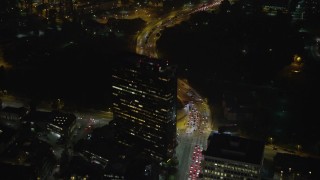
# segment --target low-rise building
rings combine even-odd
[[[0,111],[0,122],[3,124],[5,124],[11,127],[16,127],[20,126],[22,118],[28,114],[29,112],[29,110],[23,107],[18,108],[14,107],[7,107],[9,106],[5,107],[1,110]]]
[[[51,112],[51,116],[49,118],[47,125],[47,129],[48,131],[53,132],[65,137],[69,136],[74,129],[75,128],[76,120],[76,116],[73,114],[69,113],[55,112]]]
[[[319,169],[320,159],[316,158],[308,157],[304,157],[297,155],[285,153],[277,153],[275,157],[274,158],[274,167],[275,165],[274,179],[320,179],[320,174]]]
[[[46,130],[46,125],[50,116],[51,112],[37,111],[31,111],[28,115],[23,118],[22,122],[26,127],[30,129],[31,132],[45,132]]]
[[[24,118],[23,123],[28,125],[29,127],[30,125],[30,130],[33,132],[52,132],[58,134],[62,137],[66,137],[70,135],[70,133],[74,130],[76,122],[76,117],[74,114],[55,111],[50,112],[38,111],[33,111]]]
[[[35,139],[31,138],[27,138],[24,136],[20,136],[7,150],[0,155],[0,167],[1,179],[46,179],[50,176],[53,168],[56,162],[55,156],[52,151],[52,147],[48,144],[42,141]]]
[[[115,137],[117,133],[113,128],[113,126],[108,125],[100,128],[95,129],[91,134],[91,138],[86,140],[80,141],[75,145],[75,152],[80,156],[73,159],[77,162],[71,162],[74,163],[78,162],[83,164],[82,167],[75,167],[73,166],[70,170],[70,176],[81,177],[88,175],[89,178],[96,179],[135,179],[144,180],[142,179],[154,180],[159,179],[160,170],[159,167],[159,163],[152,159],[147,155],[138,147],[128,147],[116,141]],[[85,169],[81,168],[86,167]]]
[[[3,125],[0,125],[0,154],[6,150],[14,141],[15,143],[15,141],[19,134],[19,132],[13,129]]]
[[[275,16],[279,13],[288,14],[289,12],[289,1],[287,0],[266,0],[263,5],[262,7],[262,11],[268,15],[271,16]]]
[[[261,179],[261,170],[263,162],[264,142],[230,135],[217,133],[214,133],[209,136],[208,144],[208,148],[204,152],[204,162],[202,163],[203,169],[203,179],[245,179],[250,180]]]

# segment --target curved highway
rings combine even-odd
[[[199,161],[196,162],[192,159],[195,152],[196,147],[201,147],[201,149],[206,149],[207,143],[207,139],[213,128],[210,109],[206,101],[188,84],[187,80],[178,79],[178,97],[183,104],[187,107],[178,111],[178,117],[183,117],[177,121],[177,135],[178,145],[176,149],[176,155],[179,162],[178,171],[176,175],[176,179],[184,180],[189,179],[198,179],[199,172],[201,172]],[[141,31],[137,36],[136,53],[148,56],[154,58],[158,58],[156,43],[161,35],[161,30],[166,27],[170,27],[180,23],[190,17],[190,14],[200,11],[212,10],[220,4],[222,0],[215,0],[208,2],[193,6],[184,6],[179,10],[175,10],[147,24],[146,28]],[[197,171],[194,171],[195,166],[199,168]],[[199,154],[200,158],[203,155]]]
[[[148,23],[145,29],[142,30],[137,36],[136,54],[137,53],[143,55],[150,56],[148,57],[158,58],[158,56],[156,46],[156,42],[159,38],[161,35],[161,30],[162,30],[166,27],[170,27],[180,23],[185,20],[188,19],[191,14],[201,11],[205,11],[212,10],[219,6],[222,0],[213,0],[211,1],[192,6],[185,6],[178,10],[175,10],[159,18],[154,21]]]

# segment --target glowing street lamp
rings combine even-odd
[[[269,137],[268,140],[270,143],[271,144],[272,144],[274,139],[271,137]]]
[[[298,144],[297,147],[297,151],[300,151],[302,148],[302,146]]]
[[[302,59],[300,56],[296,55],[294,55],[294,62],[297,63],[301,63]]]

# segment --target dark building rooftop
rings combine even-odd
[[[48,120],[50,116],[51,112],[34,111],[33,111],[32,111],[23,119],[27,121],[40,122],[48,121]]]
[[[265,2],[264,0],[264,5],[271,6],[284,7],[288,7],[289,3],[289,1],[287,0],[266,0]]]
[[[20,136],[16,141],[16,143],[12,144],[6,151],[1,154],[0,159],[0,168],[1,166],[0,172],[2,176],[1,180],[2,179],[36,179],[36,177],[41,177],[41,179],[45,179],[49,174],[49,169],[52,168],[55,161],[55,157],[52,151],[52,147],[48,144],[42,141],[32,138],[27,138],[24,136]]]
[[[127,53],[118,59],[122,59],[120,61],[116,61],[115,64],[124,64],[132,66],[142,68],[140,69],[145,69],[148,71],[152,70],[153,71],[164,72],[169,73],[166,70],[172,69],[171,70],[176,68],[176,66],[168,63],[170,62],[166,61],[168,60],[151,58],[150,57],[132,53]]]
[[[90,152],[85,154],[89,155],[91,153],[104,158],[110,161],[116,162],[120,160],[120,161],[123,160],[122,155],[125,155],[127,159],[129,156],[129,154],[133,154],[132,156],[136,155],[135,154],[133,150],[126,147],[122,145],[117,143],[114,141],[115,135],[114,131],[111,126],[107,125],[96,129],[92,132],[90,140],[83,140],[78,142],[75,147],[75,150],[83,153],[84,152]]]
[[[27,114],[28,113],[28,109],[27,109],[24,107],[17,108],[15,107],[10,107],[8,106],[6,107],[1,110],[2,112],[13,113],[17,114],[21,116],[23,116]]]
[[[68,113],[57,112],[53,111],[51,115],[49,121],[50,119],[49,123],[51,123],[57,126],[62,128],[66,128],[72,125],[76,119],[76,116],[74,114]]]
[[[95,129],[92,133],[92,136],[90,140],[84,140],[76,145],[76,149],[89,161],[85,161],[81,160],[85,167],[85,170],[80,170],[81,167],[77,168],[73,168],[76,174],[80,175],[84,175],[83,172],[85,172],[91,176],[96,176],[96,180],[100,178],[99,176],[106,176],[107,179],[119,179],[123,178],[128,179],[137,179],[142,180],[148,178],[144,174],[145,166],[151,164],[150,159],[145,156],[139,148],[125,146],[114,141],[114,135],[115,135],[111,126],[104,126],[104,127]]]
[[[19,165],[8,164],[4,163],[0,163],[0,167],[1,179],[31,179],[36,178],[36,176],[31,166]]]
[[[4,126],[0,124],[0,143],[6,143],[11,140],[11,139],[17,132],[17,131],[11,128]]]
[[[68,113],[64,113],[55,111],[51,112],[38,111],[34,111],[32,112],[31,112],[24,118],[26,121],[41,122],[51,123],[62,128],[67,127],[68,127],[76,120],[76,116],[74,114]]]
[[[207,150],[204,153],[204,155],[209,156],[237,161],[242,162],[254,164],[261,164],[263,156],[264,148],[264,142],[259,141],[226,134],[225,134],[214,133],[209,136],[209,142]]]
[[[284,153],[277,153],[275,157],[274,158],[274,163],[276,168],[280,170],[287,170],[290,168],[292,171],[301,173],[299,174],[302,175],[306,175],[310,176],[310,179],[320,179],[320,171],[319,173],[320,168],[319,163],[320,165],[320,159],[316,158],[309,157],[305,157]]]

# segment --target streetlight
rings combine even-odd
[[[300,62],[301,64],[302,59],[299,55],[294,55],[294,62],[299,64]]]
[[[302,147],[302,146],[298,144],[297,147],[297,151],[300,152],[300,151]]]
[[[272,145],[273,141],[273,138],[271,137],[268,138],[270,144]]]

